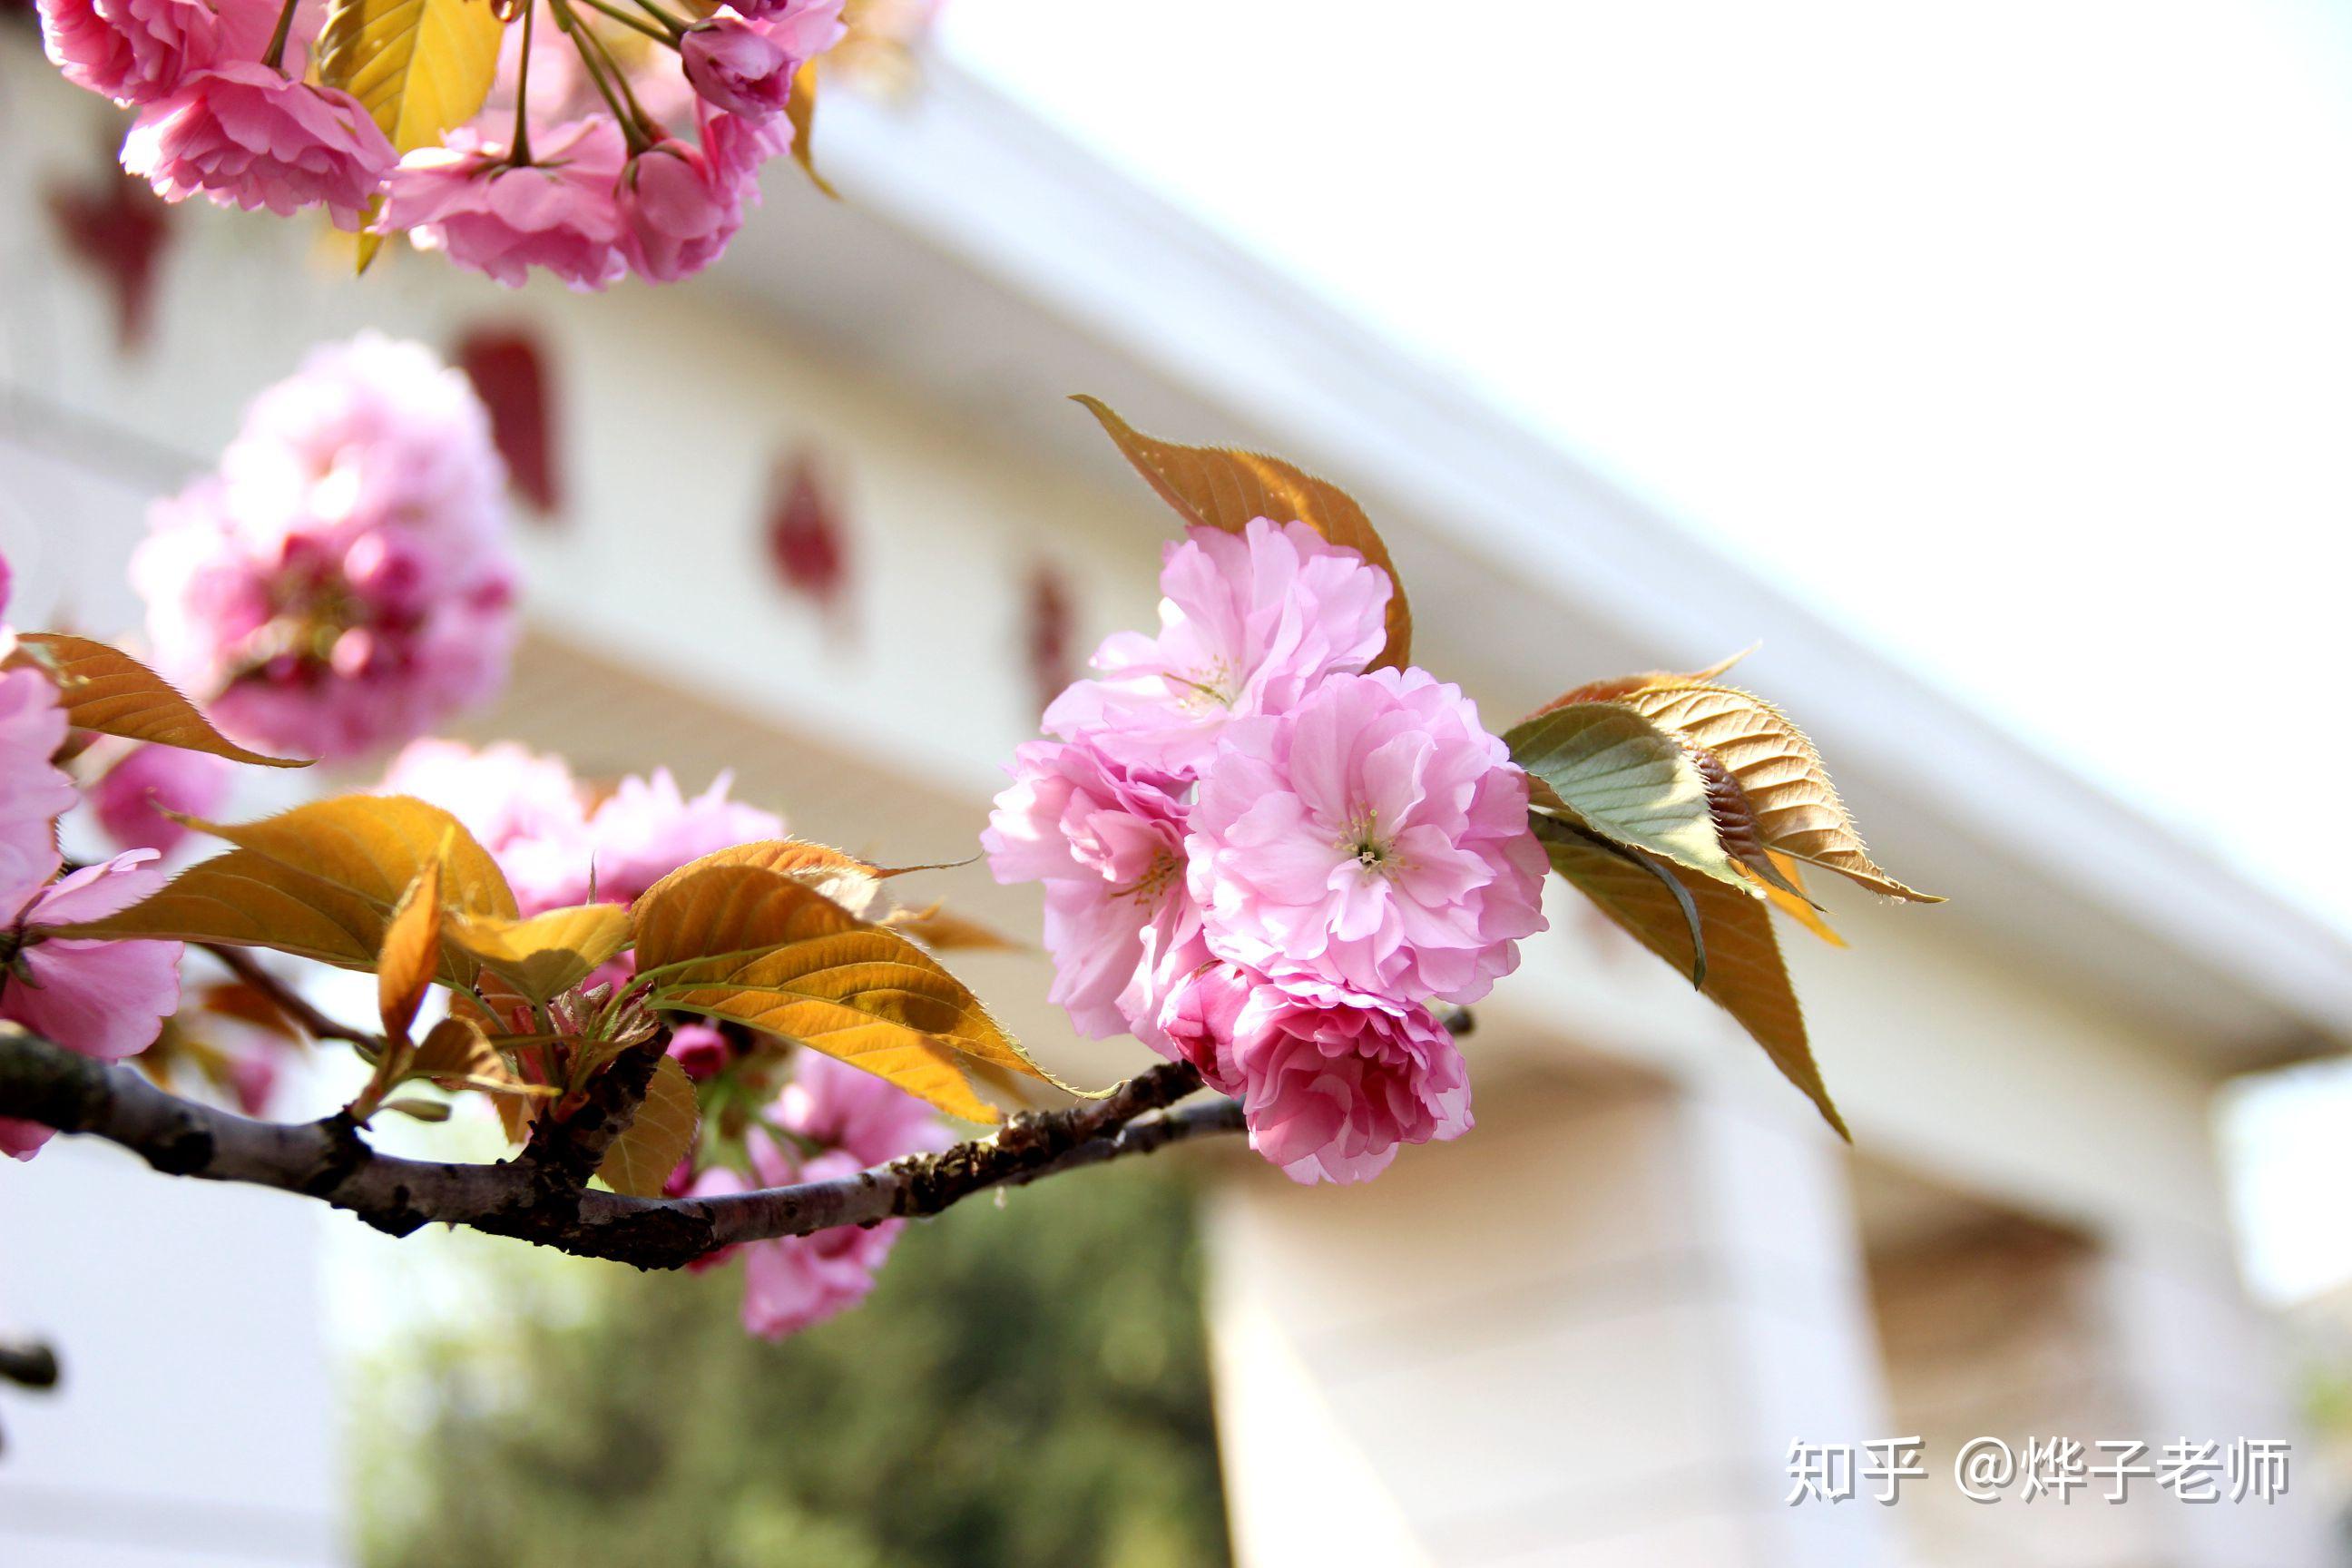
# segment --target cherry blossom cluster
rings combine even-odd
[[[583,785],[562,759],[504,742],[477,750],[446,740],[422,740],[403,750],[388,771],[383,788],[427,801],[452,814],[499,862],[525,915],[590,900],[630,903],[661,878],[691,861],[740,843],[783,837],[782,816],[729,797],[730,781],[723,774],[700,795],[687,796],[667,770],[623,779],[603,793]],[[840,1177],[908,1154],[946,1147],[949,1134],[922,1101],[867,1072],[800,1047],[780,1063],[776,1047],[737,1026],[689,1022],[673,1028],[667,1051],[697,1083],[705,1106],[700,1143],[668,1183],[673,1194],[708,1195]],[[778,1340],[859,1303],[869,1290],[903,1221],[724,1248],[699,1261],[706,1269],[740,1256],[744,1270],[743,1326],[755,1335]],[[625,979],[625,957],[593,983]]]
[[[253,747],[331,760],[362,755],[420,735],[453,712],[492,698],[503,684],[517,633],[517,570],[509,551],[505,471],[492,444],[487,416],[467,381],[421,346],[369,335],[314,351],[299,374],[260,394],[215,470],[155,506],[131,574],[146,606],[149,651],[160,673],[202,701],[225,732]],[[174,789],[192,789],[215,759],[155,761]]]
[[[146,1048],[178,1003],[182,945],[166,942],[105,942],[54,937],[53,929],[101,919],[153,893],[164,883],[152,849],[131,850],[102,863],[68,871],[58,847],[57,818],[74,807],[80,797],[72,779],[52,761],[66,744],[69,726],[52,683],[41,670],[22,665],[0,670],[0,1016],[68,1048],[104,1061],[118,1061]],[[0,1117],[0,1153],[27,1159],[52,1135],[47,1128]],[[0,615],[5,615],[10,585],[8,564],[0,558]],[[14,638],[0,626],[0,652]]]
[[[793,1054],[790,1082],[765,1114],[751,1122],[741,1136],[742,1167],[716,1162],[691,1175],[684,1165],[670,1184],[677,1194],[708,1197],[772,1186],[839,1179],[912,1153],[945,1149],[951,1141],[945,1127],[922,1102],[869,1073],[803,1047]],[[689,1266],[699,1272],[740,1257],[745,1271],[741,1321],[748,1333],[773,1341],[796,1333],[864,1301],[906,1222],[892,1218],[868,1227],[841,1226],[803,1237],[774,1238],[717,1250]],[[697,1042],[698,1050],[724,1049]]]
[[[1051,739],[1022,746],[982,840],[998,880],[1044,884],[1046,944],[1057,968],[1051,996],[1090,1037],[1130,1033],[1242,1100],[1253,1146],[1298,1181],[1361,1182],[1386,1168],[1400,1145],[1454,1138],[1472,1125],[1467,1072],[1432,1002],[1473,1003],[1517,963],[1517,940],[1545,928],[1539,896],[1548,861],[1528,826],[1528,781],[1461,691],[1418,668],[1377,668],[1391,584],[1385,572],[1303,525],[1257,519],[1238,534],[1199,526],[1165,553],[1159,635],[1116,634],[1044,715]]]
[[[218,205],[287,214],[318,207],[342,229],[396,236],[511,286],[537,265],[577,289],[600,289],[629,273],[667,282],[709,266],[740,226],[763,163],[790,148],[794,131],[785,110],[796,72],[843,38],[842,0],[740,0],[695,21],[661,0],[527,0],[512,7],[501,84],[478,113],[403,156],[359,100],[307,74],[325,12],[310,0],[37,0],[47,54],[70,80],[136,111],[121,160],[168,202],[200,195]],[[446,71],[445,62],[419,59],[413,69]]]
[[[700,794],[688,797],[666,768],[597,790],[576,779],[564,760],[507,741],[478,749],[432,738],[415,742],[393,759],[382,789],[424,800],[454,816],[499,864],[525,916],[593,900],[628,904],[661,878],[689,861],[739,844],[784,837],[785,820],[774,813],[730,798],[730,777],[723,773]]]

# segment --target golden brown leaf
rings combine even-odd
[[[953,1115],[982,1121],[996,1120],[996,1112],[972,1092],[962,1065],[966,1059],[1044,1077],[966,986],[905,936],[862,921],[793,877],[753,864],[709,865],[651,889],[635,905],[639,975],[654,977],[649,1003],[657,1009],[729,1018],[809,1046],[878,1075]]]
[[[222,827],[184,819],[240,847],[184,870],[151,898],[104,920],[64,930],[62,935],[117,938],[146,937],[264,947],[352,969],[373,971],[394,907],[446,841],[449,845],[441,873],[443,902],[466,915],[514,919],[514,900],[495,863],[446,813],[403,796],[344,795],[302,806],[257,823]],[[471,962],[444,944],[441,977],[460,985],[471,978]]]
[[[404,153],[439,142],[444,133],[469,120],[481,109],[496,77],[506,25],[488,0],[331,0],[319,42],[319,74],[324,85],[347,91],[364,107],[396,151]]]
[[[596,1173],[615,1191],[633,1197],[660,1197],[668,1176],[691,1150],[700,1112],[692,1081],[675,1059],[665,1055],[658,1062],[646,1092],[627,1126],[614,1138]]]
[[[534,1003],[543,1003],[575,985],[625,948],[632,938],[629,913],[625,906],[601,903],[552,910],[520,921],[490,917],[456,917],[450,924],[449,940]]]
[[[1389,575],[1392,592],[1387,609],[1387,643],[1372,668],[1402,667],[1410,662],[1412,620],[1406,595],[1385,545],[1359,505],[1340,489],[1277,458],[1232,449],[1176,445],[1140,435],[1099,400],[1080,395],[1074,399],[1094,415],[1131,465],[1187,522],[1240,533],[1254,518],[1305,522],[1334,544],[1354,549]]]
[[[1754,812],[1759,836],[1765,847],[1838,873],[1875,892],[1923,903],[1942,901],[1892,879],[1872,861],[1815,749],[1795,724],[1771,704],[1740,689],[1706,684],[1667,683],[1628,693],[1617,700],[1691,746],[1711,752],[1738,783]]]
[[[1696,912],[1705,945],[1704,994],[1731,1015],[1759,1043],[1783,1075],[1810,1098],[1840,1136],[1851,1138],[1822,1079],[1767,910],[1761,901],[1730,886],[1653,859],[1647,867],[1630,858],[1640,851],[1618,852],[1547,825],[1538,828],[1555,870],[1678,973],[1688,974],[1697,963],[1687,919],[1679,901],[1660,879],[1671,876],[1687,894]]]
[[[387,924],[377,959],[379,1012],[387,1038],[405,1043],[425,992],[441,965],[442,904],[438,859],[428,862],[414,879]]]
[[[240,979],[210,984],[196,994],[196,1001],[204,1010],[260,1030],[290,1044],[302,1047],[310,1038],[299,1025],[266,991]]]
[[[193,703],[145,666],[108,645],[64,634],[27,633],[17,641],[37,651],[30,657],[55,680],[68,722],[75,728],[144,742],[209,753],[239,763],[283,768],[310,766],[307,761],[272,757],[235,744],[220,733]]]
[[[1654,686],[1706,682],[1729,670],[1755,650],[1753,645],[1702,670],[1687,673],[1652,671],[1597,680],[1574,688],[1538,708],[1530,719],[1576,702],[1616,700],[1633,691]]]
[[[932,950],[979,950],[1024,951],[1026,946],[983,924],[944,910],[936,903],[921,910],[896,910],[882,917],[877,923],[908,935]]]
[[[662,888],[708,868],[721,866],[750,866],[782,873],[812,889],[861,919],[871,919],[881,896],[879,879],[898,874],[830,847],[793,837],[751,842],[724,848],[688,863],[656,883],[639,901],[653,896]]]
[[[793,132],[792,156],[817,189],[827,197],[839,200],[838,193],[816,169],[813,161],[813,131],[817,92],[817,60],[812,59],[802,64],[794,73],[784,110]]]

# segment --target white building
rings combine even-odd
[[[1553,929],[1479,1015],[1476,1134],[1415,1153],[1370,1188],[1299,1190],[1243,1159],[1223,1169],[1211,1216],[1221,1416],[1236,1552],[1256,1568],[1354,1563],[2315,1568],[2331,1559],[2326,1500],[2302,1488],[2276,1504],[2189,1505],[2140,1481],[2128,1506],[1964,1501],[1950,1467],[1973,1436],[2219,1441],[2294,1436],[2288,1400],[2237,1279],[2210,1139],[2216,1086],[2352,1037],[2352,956],[2305,917],[1895,668],[952,75],[906,110],[829,103],[822,154],[848,202],[821,202],[785,169],[722,268],[689,287],[509,294],[427,259],[352,281],[300,226],[190,210],[176,214],[148,350],[117,354],[109,298],[60,250],[44,190],[97,177],[120,121],[12,35],[0,39],[0,546],[16,566],[22,626],[66,616],[102,632],[133,618],[119,574],[145,500],[214,453],[248,395],[317,341],[372,325],[446,345],[468,326],[527,323],[548,345],[572,505],[555,526],[525,525],[534,633],[506,709],[473,727],[562,751],[590,772],[667,763],[692,782],[725,766],[811,837],[924,862],[967,855],[1003,761],[1034,725],[1023,605],[1041,564],[1066,576],[1077,613],[1074,648],[1149,616],[1157,552],[1172,522],[1065,394],[1095,392],[1152,433],[1276,450],[1348,485],[1381,525],[1415,602],[1417,657],[1504,720],[1592,675],[1701,665],[1761,638],[1743,677],[1808,722],[1886,866],[1953,901],[1921,910],[1829,895],[1852,952],[1787,942],[1824,1070],[1856,1135],[1849,1154],[1727,1021],[1554,889]],[[74,1376],[66,1398],[0,1398],[0,1562],[45,1568],[340,1562],[331,1395],[308,1266],[324,1216],[298,1200],[162,1181],[109,1151],[65,1146],[0,1178],[0,1319],[59,1339]],[[827,458],[852,534],[848,634],[777,586],[760,531],[774,457],[809,446]],[[1832,1446],[1919,1436],[1927,1470],[1897,1505],[1787,1506],[1791,1441]],[[1143,1058],[1072,1042],[1045,1007],[1035,960],[999,956],[961,966],[1023,1033],[1071,1072],[1103,1080]],[[960,907],[1023,928],[1034,909],[972,868],[940,884]]]

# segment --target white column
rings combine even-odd
[[[1236,1548],[1247,1568],[1347,1561],[1381,1564],[1568,1564],[1579,1568],[1890,1568],[1899,1512],[1866,1504],[1785,1506],[1790,1441],[1851,1443],[1894,1435],[1887,1429],[1842,1152],[1801,1120],[1622,1080],[1605,1089],[1502,1085],[1487,1091],[1478,1129],[1456,1144],[1408,1151],[1380,1181],[1358,1190],[1296,1189],[1267,1168],[1235,1169],[1213,1203],[1209,1224],[1220,1413]]]
[[[344,1560],[330,1382],[315,1279],[319,1209],[310,1200],[253,1189],[164,1178],[114,1147],[60,1137],[27,1165],[0,1159],[0,1325],[51,1342],[63,1362],[63,1386],[47,1396],[0,1389],[8,1450],[0,1462],[0,1563],[13,1568],[320,1568]]]
[[[2286,1496],[2273,1503],[2227,1501],[2205,1505],[2185,1504],[2145,1483],[2148,1502],[2137,1502],[2144,1483],[2133,1483],[2134,1506],[2162,1512],[2167,1543],[2165,1568],[2316,1568],[2343,1562],[2315,1456],[2295,1413],[2280,1394],[2292,1384],[2277,1364],[2267,1325],[2244,1297],[2225,1239],[2202,1230],[2136,1228],[2105,1238],[2098,1287],[2115,1371],[2136,1428],[2115,1436],[2146,1440],[2159,1465],[2165,1443],[2218,1441],[2225,1449],[2238,1438],[2284,1439],[2292,1445]]]

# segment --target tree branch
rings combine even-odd
[[[342,1023],[313,1005],[293,986],[274,973],[247,952],[231,945],[205,943],[201,948],[238,979],[265,994],[275,1006],[316,1040],[339,1040],[376,1050],[383,1043],[379,1036]]]
[[[1127,1081],[1107,1098],[1056,1111],[1013,1116],[995,1135],[832,1181],[706,1198],[643,1199],[588,1189],[551,1203],[544,1171],[526,1158],[483,1165],[422,1162],[375,1152],[347,1114],[302,1124],[265,1123],[173,1096],[129,1068],[99,1063],[24,1032],[0,1026],[0,1112],[69,1132],[89,1133],[129,1148],[163,1173],[261,1185],[316,1197],[391,1235],[404,1236],[429,1223],[448,1223],[646,1268],[677,1268],[721,1246],[937,1214],[972,1194],[1242,1128],[1240,1107],[1228,1099],[1168,1110],[1201,1085],[1190,1066],[1162,1063]]]

